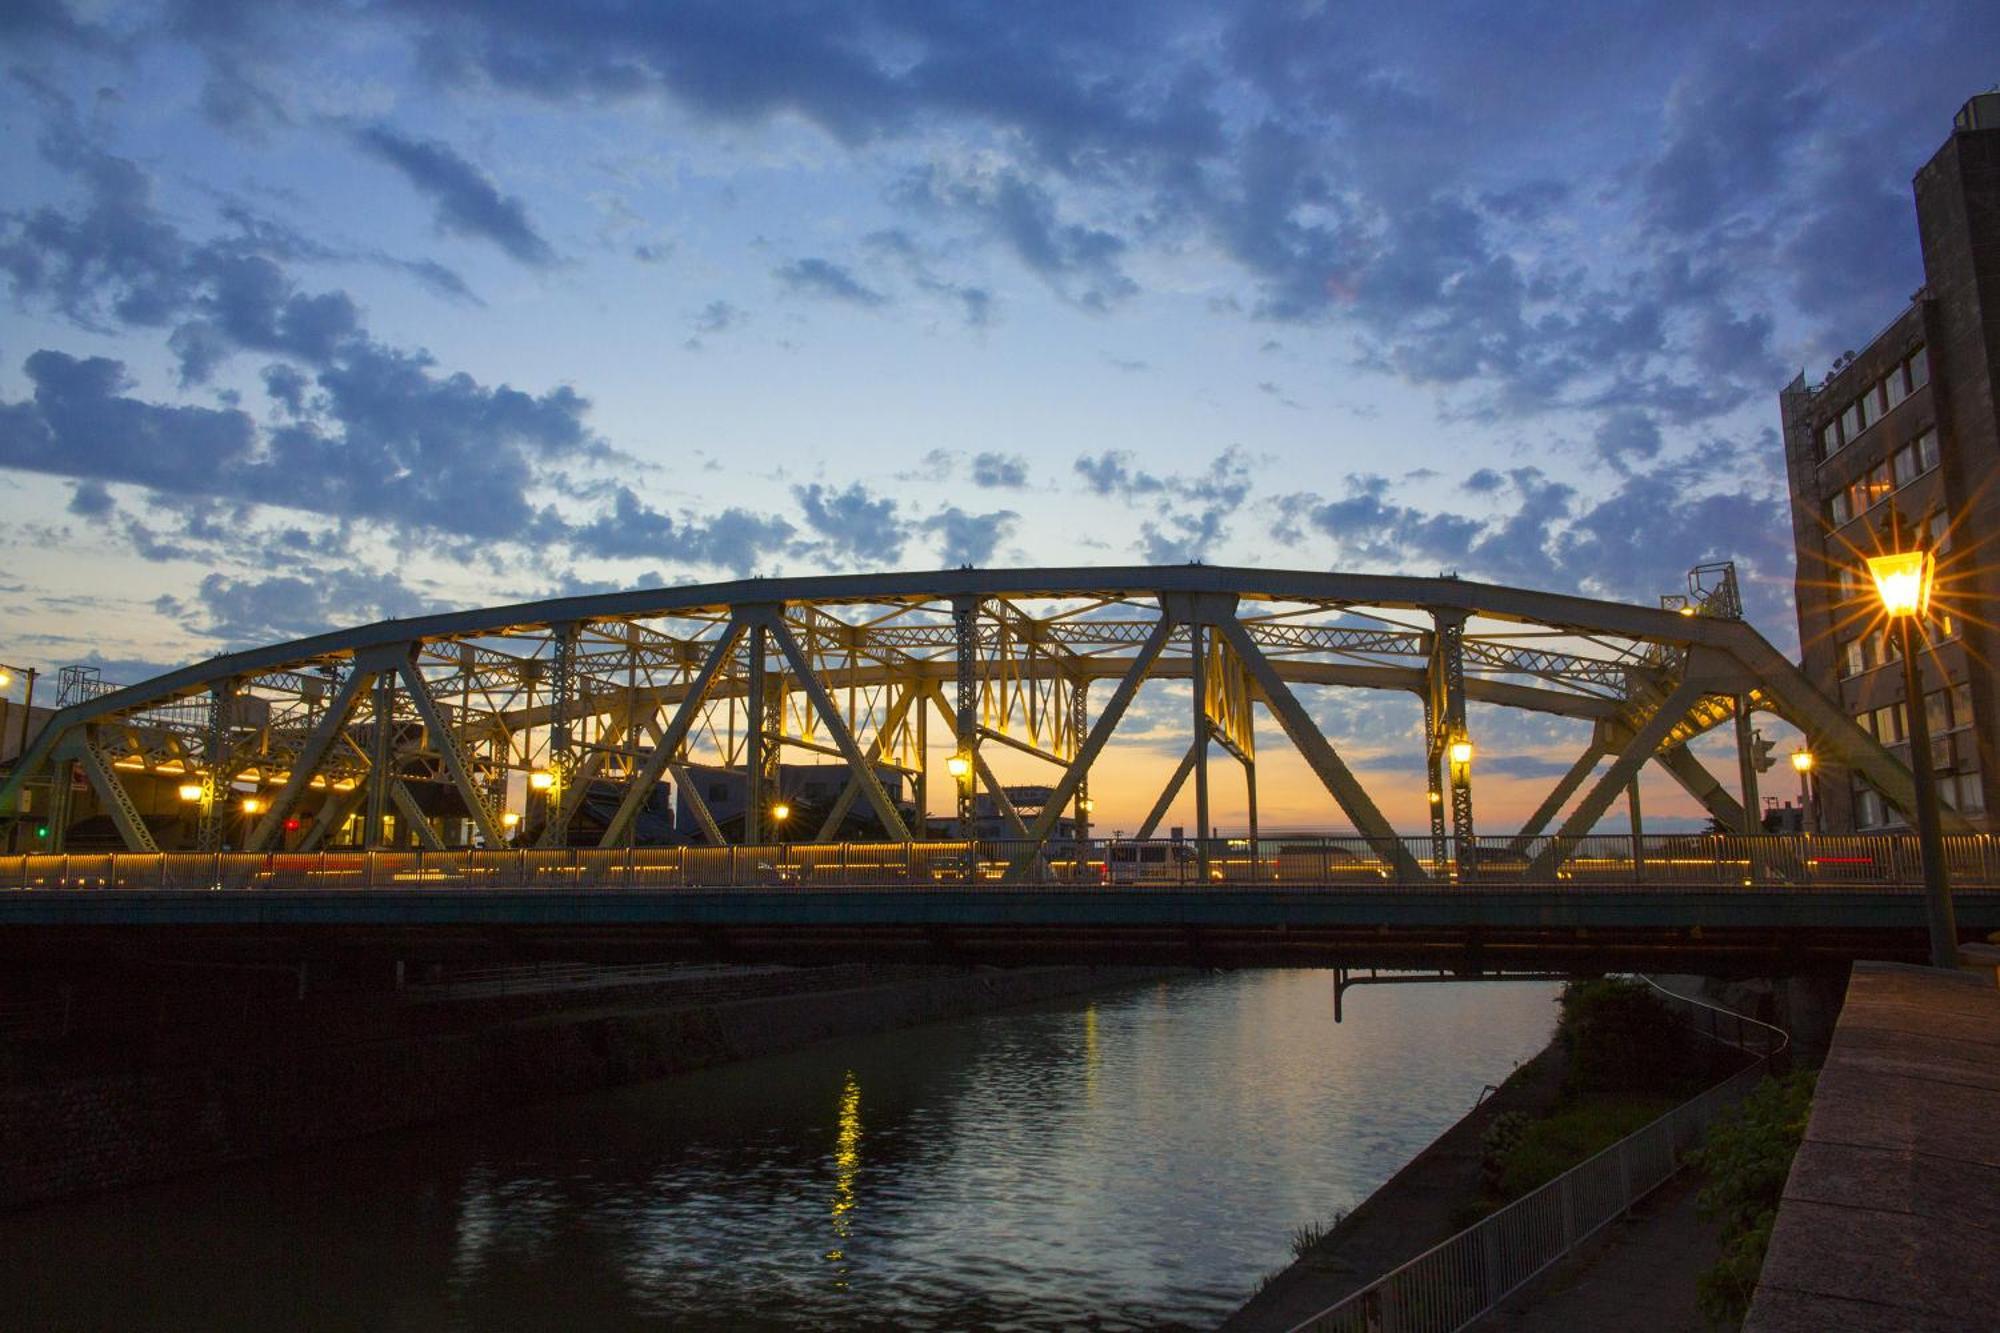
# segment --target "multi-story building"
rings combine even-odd
[[[1804,668],[1857,722],[1906,762],[1910,759],[1903,676],[1861,560],[1880,548],[1892,513],[1906,534],[1927,534],[1939,556],[1939,581],[1921,673],[1940,797],[1984,828],[2000,828],[2000,696],[1994,680],[2000,636],[2000,427],[1995,394],[2000,371],[2000,92],[1967,101],[1950,137],[1913,179],[1925,281],[1908,306],[1860,352],[1842,358],[1821,384],[1809,387],[1801,375],[1780,396],[1797,553],[1797,604]],[[1824,765],[1817,780],[1819,827],[1828,832],[1885,828],[1903,822],[1864,782]]]

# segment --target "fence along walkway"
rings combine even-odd
[[[1032,859],[1028,882],[1054,885],[1436,887],[1440,885],[1687,888],[1778,886],[1818,889],[1921,889],[1921,861],[1916,838],[1903,835],[1757,835],[1665,834],[1565,837],[1448,839],[1296,836],[1176,841],[1098,840],[796,843],[678,847],[237,853],[83,852],[0,856],[0,888],[137,890],[577,887],[584,888],[890,886],[999,887],[1016,858]],[[2000,888],[2000,837],[1959,834],[1945,839],[1947,868],[1956,888]]]
[[[1749,1066],[1549,1182],[1295,1327],[1290,1333],[1453,1333],[1476,1321],[1671,1177],[1720,1113],[1743,1099],[1788,1046],[1788,1034],[1775,1027],[1668,991],[1642,978],[1700,1034],[1756,1056]]]

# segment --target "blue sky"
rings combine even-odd
[[[103,661],[111,678],[329,625],[582,589],[852,569],[1181,561],[1436,572],[1648,601],[1703,558],[1737,558],[1765,633],[1795,640],[1775,393],[1886,323],[1922,279],[1908,185],[1964,98],[1999,78],[2000,18],[1989,6],[944,4],[116,3],[0,3],[0,270],[8,281],[0,339],[0,601],[14,662]]]

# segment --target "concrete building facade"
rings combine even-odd
[[[1939,555],[1939,574],[1921,675],[1940,797],[1989,831],[2000,827],[2000,699],[1994,671],[2000,627],[2000,420],[1994,389],[2000,380],[2000,92],[1966,102],[1950,136],[1912,182],[1926,280],[1907,307],[1859,352],[1843,357],[1820,384],[1808,387],[1802,374],[1780,394],[1797,559],[1797,607],[1804,668],[1861,726],[1910,763],[1903,675],[1863,561],[1885,545],[1892,514],[1903,533],[1927,538]],[[1824,765],[1816,776],[1818,826],[1825,832],[1864,831],[1902,826],[1902,819],[1863,781]]]

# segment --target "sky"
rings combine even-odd
[[[2000,79],[2000,12],[1985,4],[1416,5],[1097,3],[545,3],[0,0],[0,309],[0,649],[17,665],[93,662],[121,682],[236,647],[387,617],[590,590],[850,570],[1185,562],[1439,574],[1650,603],[1704,559],[1737,560],[1752,621],[1782,647],[1797,645],[1776,392],[1871,338],[1922,281],[1909,184],[1964,99]]]

